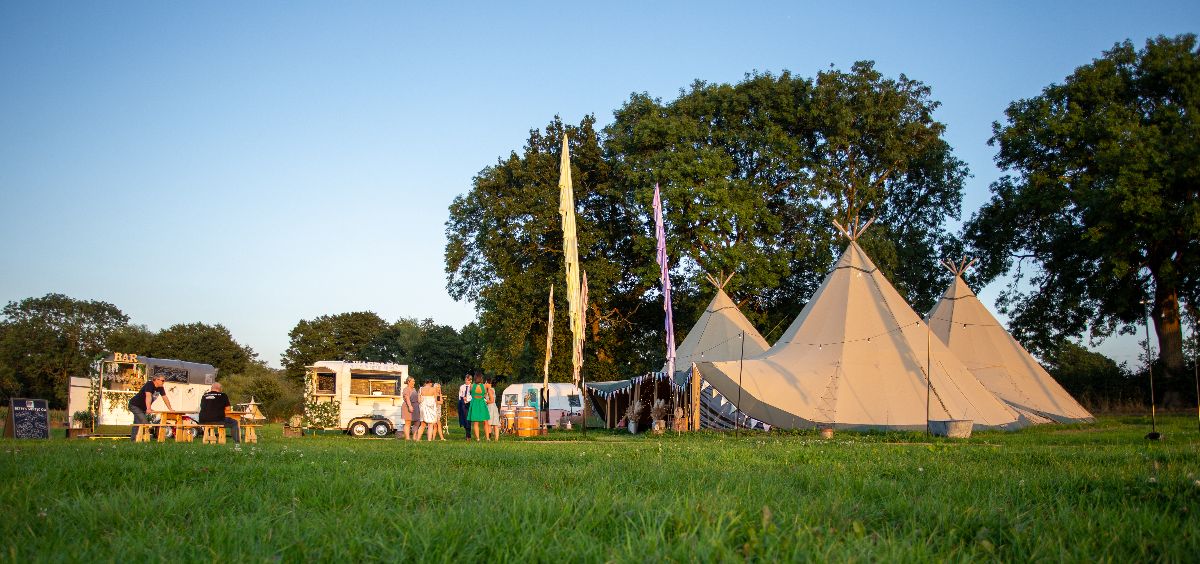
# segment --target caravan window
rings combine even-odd
[[[351,373],[351,395],[399,396],[403,387],[400,375],[388,374]]]
[[[579,408],[582,406],[581,399],[581,395],[568,395],[568,401],[569,407],[574,408]]]
[[[316,373],[316,393],[321,394],[335,394],[335,373],[321,373]]]

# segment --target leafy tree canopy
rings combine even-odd
[[[283,362],[287,376],[294,381],[302,379],[305,366],[323,360],[390,362],[409,365],[410,374],[416,377],[428,377],[442,381],[451,381],[478,363],[472,355],[472,349],[453,327],[436,324],[431,318],[420,322],[413,319],[402,319],[390,324],[372,312],[353,312],[321,316],[312,320],[301,320],[290,333],[291,341],[289,348],[283,355]]]
[[[383,359],[364,358],[363,352],[381,332],[388,328],[387,323],[374,312],[352,312],[320,316],[312,320],[301,320],[289,333],[290,343],[288,348],[281,356],[283,366],[288,376],[298,381],[303,379],[305,367],[322,360],[362,361]]]
[[[216,367],[219,375],[239,374],[245,372],[258,356],[249,346],[241,345],[236,342],[227,328],[220,324],[212,325],[197,322],[188,324],[177,324],[163,330],[156,334],[145,353],[153,357],[177,359],[210,364]]]
[[[861,241],[918,309],[931,305],[944,282],[935,261],[956,243],[943,227],[947,218],[958,216],[965,168],[941,137],[944,127],[930,117],[936,106],[927,87],[906,77],[885,78],[867,61],[847,71],[829,70],[810,80],[791,75],[753,74],[737,85],[696,83],[670,103],[634,93],[602,132],[596,132],[592,116],[571,127],[556,118],[543,131],[532,130],[523,150],[480,171],[470,191],[451,204],[446,255],[449,293],[455,298],[473,301],[479,311],[484,367],[525,378],[540,376],[544,356],[548,286],[563,279],[557,179],[562,134],[569,134],[581,261],[589,279],[589,342],[585,349],[585,369],[592,380],[618,378],[662,366],[661,319],[650,204],[655,183],[662,187],[675,292],[677,330],[685,332],[712,295],[702,275],[737,273],[729,290],[744,297],[746,313],[773,337],[798,313],[846,242],[837,240],[831,221],[858,222],[879,218]],[[569,337],[564,328],[565,295],[560,285],[555,304],[559,319],[553,339],[552,380],[569,380]]]
[[[46,398],[56,407],[65,406],[68,378],[72,376],[88,376],[92,361],[106,351],[106,340],[114,331],[128,323],[128,317],[112,304],[100,301],[77,300],[61,294],[52,293],[39,298],[27,298],[17,302],[10,302],[4,307],[0,330],[0,391],[9,396],[24,396]]]
[[[1200,59],[1194,34],[1150,39],[1140,51],[1126,40],[1033,98],[1013,102],[1006,110],[1006,124],[995,123],[992,143],[1000,145],[996,163],[1013,173],[992,184],[992,198],[965,226],[965,237],[982,262],[977,276],[985,282],[1009,271],[1016,276],[1000,298],[1001,310],[1011,315],[1011,330],[1033,349],[1046,351],[1065,338],[1087,334],[1099,339],[1118,331],[1133,331],[1149,310],[1158,336],[1162,359],[1169,373],[1178,374],[1183,368],[1180,304],[1195,303],[1200,282],[1200,200]]]

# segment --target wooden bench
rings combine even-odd
[[[151,442],[153,430],[158,429],[161,442],[164,438],[165,428],[172,427],[175,425],[169,424],[135,424],[134,426],[136,430],[134,442]]]
[[[257,424],[241,424],[240,427],[242,435],[242,442],[247,443],[258,443],[256,429],[262,426]]]
[[[200,424],[203,432],[202,444],[226,444],[226,429],[224,424]]]

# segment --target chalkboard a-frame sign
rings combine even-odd
[[[49,413],[47,400],[35,399],[11,398],[9,402],[8,416],[5,424],[3,437],[11,438],[28,438],[49,439]]]

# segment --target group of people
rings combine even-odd
[[[201,396],[198,416],[198,423],[202,425],[211,424],[225,425],[229,437],[236,443],[240,441],[240,425],[238,420],[231,417],[232,406],[228,397],[223,391],[222,384],[218,382],[212,384],[210,390]],[[152,405],[155,397],[161,397],[169,411],[175,410],[164,387],[165,377],[160,374],[156,374],[140,388],[138,392],[128,401],[128,408],[134,417],[134,425],[131,429],[130,439],[135,440],[137,425],[150,423],[150,417],[153,413]]]
[[[444,398],[440,384],[428,379],[417,389],[415,379],[410,377],[406,381],[401,394],[401,417],[403,425],[398,434],[405,440],[419,441],[424,433],[426,441],[445,440]],[[496,395],[492,380],[484,378],[480,371],[466,376],[458,394],[458,415],[460,424],[465,430],[467,439],[481,440],[480,431],[482,426],[484,440],[498,441],[501,429],[499,411],[496,405]]]

